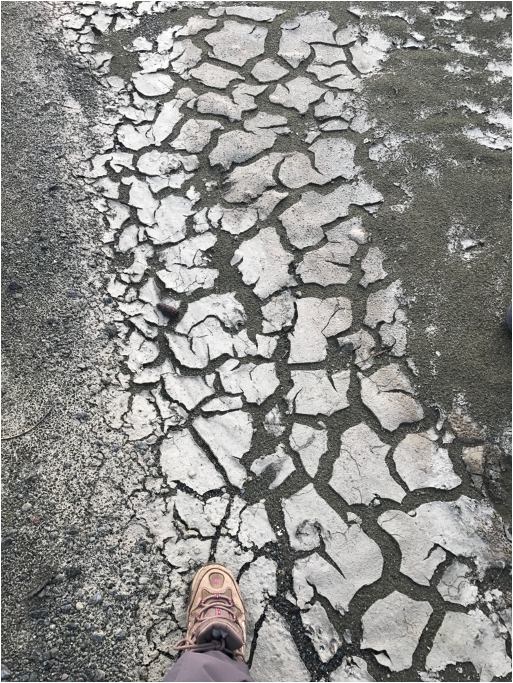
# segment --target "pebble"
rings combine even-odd
[[[84,603],[80,602],[77,602],[76,605],[76,609],[79,610],[83,610],[85,606]]]
[[[78,291],[71,289],[69,290],[67,290],[66,294],[69,298],[73,298],[76,299],[81,297],[82,295]]]
[[[94,633],[92,634],[91,635],[91,639],[95,642],[99,643],[103,642],[104,638],[104,635],[99,633]]]
[[[71,609],[71,605],[70,604],[66,604],[61,606],[61,612],[65,614],[69,613]]]
[[[126,634],[127,635],[125,631],[121,630],[115,634],[115,638],[118,640],[122,640],[126,638]]]
[[[61,573],[60,573],[55,576],[53,581],[54,581],[55,584],[59,584],[63,582],[65,579],[65,575]]]
[[[8,289],[11,291],[15,292],[23,288],[19,285],[15,280],[8,285]]]
[[[97,605],[101,603],[103,599],[102,594],[98,592],[99,593],[95,593],[91,598],[90,597],[89,604],[93,605]]]
[[[32,504],[28,502],[27,502],[23,504],[22,508],[21,508],[23,512],[26,512],[32,509]]]

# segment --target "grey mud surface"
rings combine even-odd
[[[385,199],[375,215],[353,205],[350,216],[360,216],[385,258],[386,280],[360,288],[360,262],[353,259],[348,285],[298,285],[303,297],[345,296],[351,300],[354,324],[344,335],[358,331],[365,316],[367,295],[401,279],[409,323],[406,357],[398,359],[424,409],[424,420],[387,433],[362,401],[354,367],[348,395],[349,407],[330,416],[301,417],[299,421],[314,427],[320,418],[328,428],[328,447],[315,478],[316,492],[343,518],[355,511],[366,534],[377,543],[385,561],[382,577],[356,592],[345,615],[318,597],[342,643],[331,660],[323,662],[304,628],[293,595],[292,569],[308,553],[291,549],[280,504],[312,481],[285,436],[277,439],[262,429],[264,416],[278,403],[288,431],[295,417],[286,413],[285,395],[292,386],[285,358],[289,348],[286,332],[280,332],[274,358],[281,387],[260,406],[249,406],[257,432],[244,466],[285,444],[297,470],[275,490],[269,491],[271,473],[249,480],[242,491],[228,483],[224,490],[252,505],[263,499],[278,541],[254,552],[277,562],[277,592],[267,601],[284,619],[311,681],[326,680],[349,656],[365,659],[369,677],[332,680],[449,681],[480,680],[474,664],[463,660],[427,674],[426,658],[447,612],[465,613],[476,607],[502,620],[510,600],[510,564],[502,562],[473,578],[480,598],[471,607],[444,601],[436,587],[455,556],[449,551],[426,587],[401,573],[400,547],[376,520],[388,509],[412,510],[428,501],[453,501],[463,496],[490,503],[511,529],[511,336],[502,321],[511,297],[511,149],[493,149],[463,135],[463,129],[476,128],[507,138],[511,131],[485,120],[489,112],[510,111],[510,79],[486,68],[489,63],[510,61],[510,16],[483,22],[480,12],[512,9],[508,2],[417,3],[277,2],[268,5],[287,11],[270,23],[265,54],[241,68],[217,62],[247,77],[255,62],[278,51],[280,24],[302,12],[325,10],[340,28],[356,23],[382,31],[392,42],[385,61],[364,82],[356,97],[374,125],[362,136],[350,130],[340,133],[358,144],[354,162]],[[137,393],[121,351],[123,332],[115,301],[107,294],[108,275],[126,269],[132,258],[103,247],[104,219],[91,203],[89,188],[78,171],[81,161],[99,152],[109,131],[104,121],[109,103],[102,77],[85,67],[80,54],[64,40],[59,17],[67,11],[78,15],[79,3],[13,2],[2,2],[2,48],[3,106],[2,435],[15,436],[44,419],[29,433],[2,442],[2,681],[159,681],[175,659],[172,645],[181,635],[186,588],[194,570],[180,573],[172,567],[144,519],[144,505],[172,497],[176,492],[161,472],[160,448],[164,435],[130,442],[123,430],[111,428],[104,419],[109,387]],[[383,497],[376,506],[348,505],[328,484],[339,453],[341,432],[363,421],[393,450],[407,434],[431,428],[452,413],[470,419],[446,448],[462,484],[451,490],[428,488],[408,492],[401,504]],[[362,648],[362,617],[371,606],[395,591],[430,604],[433,613],[418,638],[411,667],[393,672],[375,659],[377,648]],[[153,40],[167,27],[207,13],[214,3],[177,4],[175,10],[143,15],[136,28],[99,34],[94,50],[111,52],[110,74],[129,80],[137,67],[137,54],[124,51],[137,35]],[[214,292],[235,292],[246,310],[249,337],[261,331],[261,303],[229,260],[246,237],[219,231],[210,266],[221,271]],[[271,152],[292,152],[314,116],[270,105],[266,95],[257,97],[258,110],[285,115],[294,134],[279,137]],[[215,133],[193,182],[210,207],[222,198],[218,187],[205,195],[204,180],[219,181],[223,175],[203,160],[215,145]],[[294,189],[272,218],[283,245],[300,262],[300,250],[291,251],[277,215],[297,201],[302,192],[323,188]],[[482,475],[472,477],[461,456],[468,446],[482,447],[485,457]],[[313,367],[335,372],[348,364],[332,336],[325,361]],[[212,293],[199,289],[190,296],[167,294],[185,304]],[[413,32],[424,36],[420,50],[403,47]],[[201,94],[209,88],[176,78],[175,90],[186,85]],[[160,329],[158,366],[170,354]],[[377,357],[372,372],[398,360],[385,354]],[[387,142],[379,160],[369,160],[369,147]],[[445,12],[467,13],[462,21],[436,19]],[[395,481],[401,483],[389,453],[387,464]],[[175,514],[176,527],[186,539],[189,532]],[[250,652],[250,664],[261,646],[257,638]],[[241,127],[223,120],[224,132]],[[290,76],[307,75],[303,63]],[[511,638],[505,634],[507,655],[511,656]],[[454,44],[469,44],[469,50],[455,50]],[[205,50],[203,37],[191,37]],[[151,274],[161,267],[155,258]]]

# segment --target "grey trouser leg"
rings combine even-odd
[[[216,651],[203,653],[187,652],[183,653],[164,678],[164,682],[177,681],[200,682],[210,681],[231,682],[249,682],[253,681],[249,673],[249,669],[245,663],[235,661],[224,653]]]

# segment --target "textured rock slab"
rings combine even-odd
[[[328,450],[328,437],[326,428],[316,429],[312,427],[294,422],[289,440],[291,448],[300,455],[301,461],[305,469],[310,477],[314,478],[316,474],[319,465],[320,459]]]
[[[341,665],[330,674],[330,681],[337,683],[341,683],[359,681],[374,682],[375,680],[368,671],[366,662],[362,658],[355,656],[350,657],[344,657]]]
[[[397,309],[394,316],[394,322],[390,324],[388,323],[383,323],[380,328],[379,331],[383,346],[389,347],[391,356],[401,357],[405,354],[407,345],[407,317],[405,312],[400,309]]]
[[[293,286],[297,284],[293,276],[288,273],[289,264],[293,261],[293,256],[283,248],[275,228],[270,227],[261,229],[255,237],[244,242],[236,251],[230,265],[237,265],[245,284],[255,285],[253,291],[259,298],[264,299],[284,287]]]
[[[274,393],[280,383],[276,374],[275,363],[263,363],[256,365],[252,363],[240,364],[236,359],[232,359],[225,362],[221,367],[217,369],[225,392],[236,394],[243,393],[246,400],[250,403],[255,403],[259,405],[267,398]]]
[[[476,603],[478,596],[478,590],[477,586],[473,585],[467,577],[471,574],[470,567],[456,560],[446,569],[437,586],[437,590],[445,601],[467,606]]]
[[[266,83],[278,80],[287,75],[289,72],[273,59],[269,58],[261,61],[256,64],[251,73],[255,79],[262,83]]]
[[[270,302],[261,308],[264,319],[262,326],[262,331],[266,334],[279,331],[283,329],[291,326],[295,315],[295,300],[289,290],[272,298]]]
[[[312,678],[302,661],[296,646],[284,619],[273,608],[269,607],[266,612],[266,618],[260,629],[251,669],[251,675],[254,680],[265,681],[308,681]]]
[[[361,397],[363,402],[375,415],[383,428],[393,432],[402,424],[420,421],[424,417],[423,408],[410,394],[414,391],[407,377],[402,373],[397,364],[391,364],[382,368],[369,377],[358,374],[361,384]]]
[[[329,661],[336,653],[341,644],[341,641],[336,630],[331,623],[326,612],[320,604],[317,602],[305,612],[301,612],[301,617],[304,628],[318,654],[321,661],[325,663]]]
[[[246,477],[246,471],[239,461],[242,456],[250,450],[253,433],[252,416],[244,411],[232,411],[227,413],[206,418],[200,416],[193,421],[193,427],[207,444],[226,472],[229,480],[234,486],[241,487]]]
[[[224,412],[241,409],[243,406],[242,398],[238,396],[224,396],[220,397],[217,397],[202,406],[202,410],[206,412]]]
[[[154,73],[149,73],[137,72],[132,75],[132,79],[134,86],[141,95],[148,96],[158,96],[167,94],[172,89],[174,82],[168,74],[162,72]]]
[[[427,432],[415,434],[409,434],[400,442],[394,452],[393,457],[398,474],[410,490],[428,487],[444,489],[452,489],[461,484],[461,478],[455,474],[447,449],[440,448],[429,437]]]
[[[222,30],[215,33],[210,33],[205,37],[205,41],[213,47],[213,56],[218,59],[237,66],[243,66],[247,61],[264,53],[265,45],[265,41],[268,31],[263,27],[231,21],[225,21],[224,25]]]
[[[258,476],[270,469],[274,476],[273,480],[269,486],[270,491],[279,486],[290,475],[295,471],[295,468],[291,456],[286,453],[282,444],[279,444],[275,452],[272,454],[258,458],[252,463],[250,469]]]
[[[364,272],[364,276],[360,280],[359,284],[365,288],[370,284],[371,284],[386,277],[388,273],[384,269],[382,264],[385,256],[378,247],[370,247],[364,259],[362,260],[361,267]]]
[[[360,645],[362,649],[371,648],[379,653],[374,655],[380,664],[387,667],[393,671],[401,671],[412,667],[412,659],[420,638],[433,610],[428,602],[418,602],[399,592],[395,591],[384,599],[378,600],[370,607],[362,617],[363,637]]]
[[[322,539],[326,551],[339,568],[342,574],[339,580],[339,587],[344,600],[340,608],[346,610],[353,596],[362,586],[371,584],[382,575],[383,559],[377,544],[364,533],[358,524],[346,524],[314,489],[313,484],[309,484],[290,498],[282,501],[285,523],[291,545],[294,550],[301,551],[313,550],[320,545]]]
[[[321,88],[313,84],[309,78],[303,77],[298,77],[290,81],[283,85],[278,85],[274,91],[269,96],[269,100],[274,104],[278,104],[287,108],[294,108],[300,113],[306,113],[310,104],[318,100],[326,92],[326,88]]]
[[[325,370],[291,370],[291,378],[294,386],[285,397],[289,407],[289,413],[294,413],[309,415],[332,415],[333,413],[348,407],[347,395],[350,379],[350,372],[345,370],[335,373],[330,378]]]
[[[282,33],[278,53],[282,57],[295,69],[304,60],[309,57],[311,50],[310,43],[336,44],[333,35],[338,26],[329,19],[329,13],[324,11],[315,11],[294,18],[285,22],[281,25]]]
[[[449,664],[457,664],[463,662],[472,662],[476,669],[481,681],[485,682],[510,674],[511,668],[511,661],[507,654],[505,641],[499,630],[498,624],[494,622],[480,610],[476,609],[467,613],[448,612],[435,638],[431,649],[427,656],[426,663],[427,669],[433,672],[443,671]]]
[[[293,331],[288,335],[290,342],[290,352],[288,363],[308,363],[322,361],[326,356],[329,337],[339,334],[349,328],[352,322],[351,302],[344,297],[328,298],[329,299],[306,298],[300,299],[296,302],[297,312],[297,319]]]
[[[367,302],[367,309],[364,324],[374,328],[381,322],[391,323],[394,319],[394,315],[400,304],[399,300],[403,294],[401,280],[397,280],[388,287],[375,293],[369,295]]]
[[[344,351],[355,354],[355,364],[362,370],[366,370],[373,366],[374,360],[372,356],[372,352],[375,347],[375,342],[373,338],[367,331],[361,329],[357,332],[337,339],[340,347]]]
[[[457,501],[447,502],[436,501],[424,504],[407,514],[398,510],[387,511],[379,517],[378,523],[388,533],[393,536],[399,545],[402,555],[401,572],[423,586],[428,584],[436,568],[446,557],[445,549],[454,555],[472,559],[476,566],[480,579],[487,569],[508,560],[510,549],[510,545],[505,535],[502,520],[487,502],[473,500],[463,495]]]
[[[299,201],[279,216],[291,243],[298,248],[303,248],[314,245],[324,237],[323,226],[337,219],[348,215],[350,204],[362,206],[379,203],[384,199],[381,194],[370,185],[361,180],[351,185],[342,185],[331,193],[323,195],[313,192],[304,193]]]
[[[332,477],[329,484],[349,505],[359,504],[370,505],[375,498],[386,498],[394,500],[400,503],[406,495],[405,491],[393,479],[386,464],[385,459],[390,447],[381,441],[375,433],[363,422],[343,432],[341,439],[340,455],[334,464]]]
[[[160,461],[163,473],[170,482],[181,482],[185,484],[191,489],[202,495],[208,491],[214,490],[224,486],[225,482],[222,476],[215,468],[202,449],[197,445],[188,429],[185,429],[168,433],[160,448]]]

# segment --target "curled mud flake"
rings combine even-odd
[[[256,198],[261,196],[267,188],[276,186],[276,182],[273,177],[273,172],[278,163],[284,159],[285,155],[277,153],[272,153],[263,157],[257,161],[245,166],[239,167],[232,171],[223,183],[224,192],[223,197],[225,201],[238,203],[243,202],[247,203]]]
[[[118,249],[121,253],[125,253],[129,251],[138,245],[138,234],[139,230],[138,226],[134,225],[129,225],[123,229],[119,238],[118,245]]]
[[[186,234],[186,218],[194,214],[193,203],[189,198],[176,195],[166,195],[160,202],[159,208],[155,211],[155,225],[146,229],[149,237],[155,245],[178,242],[182,240]]]
[[[241,120],[243,112],[252,110],[257,108],[255,101],[255,97],[263,92],[267,86],[253,86],[245,84],[236,85],[231,94],[231,98],[217,93],[208,92],[201,95],[194,101],[191,102],[189,106],[196,106],[197,111],[204,114],[212,114],[227,117],[230,121]]]
[[[406,495],[405,491],[393,479],[386,464],[385,459],[390,447],[381,441],[375,433],[366,424],[362,423],[347,430],[342,434],[340,454],[333,467],[333,474],[329,483],[332,488],[350,505],[359,504],[370,505],[376,497],[394,500],[400,503]]]
[[[336,284],[346,284],[351,277],[350,271],[346,266],[350,265],[351,257],[356,253],[358,246],[353,241],[346,238],[347,239],[341,239],[336,242],[329,242],[321,248],[307,252],[302,260],[296,268],[296,272],[301,278],[304,283],[315,283],[325,286]]]
[[[324,195],[313,192],[303,193],[299,201],[279,216],[280,220],[287,231],[287,235],[291,243],[298,248],[303,248],[314,245],[324,237],[322,226],[348,214],[351,204],[362,206],[370,204],[375,204],[383,200],[383,196],[370,185],[363,181],[350,185],[342,185],[331,193]]]
[[[363,402],[375,415],[383,428],[394,432],[400,424],[420,421],[424,416],[422,406],[410,395],[413,391],[408,379],[400,370],[398,364],[392,364],[382,368],[369,377],[358,374],[361,384],[361,397]]]
[[[187,311],[176,327],[176,332],[180,334],[188,334],[193,327],[210,316],[217,317],[222,324],[227,327],[233,329],[246,322],[246,316],[243,306],[237,301],[235,292],[209,295],[189,304]]]
[[[226,485],[224,480],[201,448],[197,445],[188,429],[169,432],[160,446],[160,461],[163,472],[169,482],[181,482],[201,495],[209,491],[221,488]]]
[[[124,416],[125,426],[124,430],[130,441],[139,441],[155,433],[161,435],[159,427],[160,421],[153,403],[151,395],[147,390],[133,396],[132,405],[130,411]]]
[[[150,363],[157,358],[159,351],[158,345],[154,342],[146,340],[139,332],[134,331],[130,336],[127,346],[123,349],[122,353],[127,356],[127,365],[132,372],[136,372],[140,370],[143,365]]]
[[[102,393],[102,402],[103,416],[106,423],[113,429],[120,429],[123,425],[123,417],[128,410],[130,397],[130,392],[116,388],[112,388]]]
[[[489,617],[480,610],[476,608],[467,614],[459,612],[449,612],[445,615],[444,619],[426,659],[426,668],[431,672],[443,671],[448,665],[463,662],[471,662],[475,667],[481,681],[488,681],[508,675],[511,670],[511,660],[507,655],[506,642],[500,631],[499,624],[493,620],[493,614]]]
[[[180,134],[170,145],[175,149],[184,149],[188,152],[196,154],[202,151],[208,144],[213,131],[224,128],[218,121],[210,121],[207,119],[195,120],[197,119],[189,119],[182,127]]]
[[[159,311],[163,313],[166,317],[171,318],[176,318],[179,313],[179,309],[174,307],[167,304],[162,303],[158,302],[160,303],[155,304]]]
[[[170,92],[174,85],[174,82],[168,74],[160,72],[154,73],[135,72],[132,76],[133,83],[136,89],[141,95],[148,96],[157,96],[164,95]]]
[[[219,67],[215,65],[207,63],[203,63],[198,67],[190,71],[190,76],[199,81],[208,87],[213,87],[223,89],[227,87],[232,80],[244,80],[244,78],[237,72]]]
[[[229,537],[221,535],[218,540],[215,555],[215,561],[225,566],[237,577],[242,567],[254,559],[254,553],[250,550],[244,550],[236,541]]]
[[[153,143],[154,141],[151,132],[151,126],[147,124],[136,127],[131,124],[123,124],[118,128],[117,133],[118,140],[125,148],[137,151]]]
[[[402,309],[397,309],[395,313],[394,320],[392,324],[385,323],[380,327],[379,332],[383,346],[388,347],[390,355],[400,357],[404,355],[407,347],[407,319],[406,314]]]
[[[208,418],[201,416],[195,419],[193,423],[194,428],[210,448],[212,452],[226,472],[228,479],[234,486],[241,487],[246,479],[246,471],[239,461],[242,456],[250,450],[253,435],[252,416],[244,411],[232,411],[227,413],[213,416]]]
[[[294,385],[285,398],[289,407],[289,413],[293,413],[309,415],[316,415],[321,414],[329,416],[338,411],[348,407],[347,395],[350,379],[350,370],[344,370],[333,374],[330,379],[326,370],[291,370],[291,377]]]
[[[264,320],[262,324],[262,331],[266,334],[279,331],[283,329],[291,326],[295,315],[295,300],[290,291],[286,291],[271,299],[269,303],[261,307],[261,309]]]
[[[289,108],[295,108],[300,113],[306,113],[310,104],[318,100],[326,91],[326,89],[315,86],[309,78],[303,77],[298,77],[283,85],[279,84],[274,91],[269,96],[269,100],[274,104],[279,104],[284,107]]]
[[[218,59],[237,66],[243,66],[247,61],[264,53],[266,36],[268,32],[265,28],[249,24],[245,24],[229,20],[225,22],[222,30],[218,32],[209,34],[205,37],[205,41],[213,47],[213,56]]]
[[[216,19],[207,19],[206,17],[198,16],[193,16],[188,19],[187,23],[176,31],[175,36],[178,37],[193,36],[204,30],[210,30],[216,25],[217,21]]]
[[[136,208],[139,221],[144,224],[150,226],[154,224],[155,220],[155,213],[160,204],[159,200],[155,199],[147,183],[133,176],[121,179],[123,183],[130,186],[129,201],[129,205]]]
[[[487,502],[472,500],[464,495],[455,501],[447,502],[436,501],[424,504],[408,514],[398,510],[388,511],[381,515],[378,521],[379,525],[397,541],[402,552],[401,572],[420,584],[427,586],[437,566],[447,557],[442,547],[455,556],[465,557],[473,560],[477,569],[478,577],[481,581],[487,569],[508,560],[510,551],[509,542],[505,535],[502,520]]]
[[[373,353],[375,346],[375,342],[372,336],[361,328],[359,331],[351,335],[338,338],[337,340],[342,352],[345,352],[350,354],[355,353],[354,363],[362,370],[366,370],[373,366],[374,362]]]
[[[321,119],[321,120],[336,117],[340,117],[347,121],[350,121],[354,114],[354,110],[351,105],[353,104],[353,94],[346,92],[336,94],[328,90],[324,97],[324,101],[316,105],[314,112],[315,117]]]
[[[366,288],[370,284],[385,278],[388,274],[384,269],[382,264],[385,256],[378,247],[370,247],[366,255],[361,263],[361,268],[364,274],[359,283],[362,287]]]
[[[387,53],[392,46],[391,41],[380,30],[366,30],[367,37],[367,41],[363,44],[359,41],[349,48],[351,53],[353,66],[362,74],[370,74],[378,69],[381,62],[385,61],[388,57]]]
[[[330,132],[334,131],[347,130],[349,126],[347,122],[340,119],[333,119],[320,125],[320,130],[324,132]]]
[[[304,628],[320,658],[323,663],[328,662],[336,653],[341,644],[341,641],[336,630],[331,623],[325,610],[318,601],[306,611],[301,613],[301,618]]]
[[[186,572],[200,567],[204,565],[208,562],[210,551],[211,541],[195,537],[174,541],[171,540],[166,542],[163,553],[167,561],[180,572]]]
[[[169,67],[169,55],[154,53],[144,53],[139,55],[139,65],[141,70],[140,74],[154,73],[165,70]]]
[[[162,548],[165,541],[169,539],[174,541],[177,540],[177,534],[174,523],[173,516],[173,512],[174,506],[172,500],[165,501],[157,498],[154,502],[149,502],[137,510],[137,518],[142,521],[156,541],[157,547]]]
[[[297,283],[292,275],[288,272],[289,264],[294,260],[292,255],[283,249],[279,236],[275,228],[269,227],[260,230],[258,234],[253,238],[244,242],[236,251],[230,265],[236,265],[242,275],[243,283],[250,285],[255,285],[253,291],[259,298],[264,299],[284,287],[295,286]]]
[[[280,383],[276,373],[275,363],[263,363],[256,365],[253,363],[239,364],[239,361],[235,359],[230,359],[217,369],[223,387],[226,392],[234,394],[238,394],[242,393],[247,401],[259,405],[275,392]]]
[[[296,470],[291,457],[285,452],[283,444],[279,444],[275,452],[272,454],[258,458],[253,462],[250,468],[258,477],[269,468],[275,476],[269,487],[270,490],[278,487],[290,475]]]
[[[276,575],[277,565],[275,561],[264,556],[260,556],[244,571],[240,579],[239,584],[241,591],[244,596],[244,602],[247,620],[246,645],[249,651],[250,650],[254,634],[255,626],[264,613],[270,599],[276,596],[277,592],[277,582]]]
[[[191,40],[187,39],[185,40],[174,43],[170,58],[172,63],[171,68],[173,72],[179,75],[185,80],[189,79],[188,71],[195,67],[201,59],[202,55],[202,50],[193,44]]]
[[[359,681],[374,682],[376,681],[368,671],[366,661],[360,657],[354,656],[346,656],[348,657],[343,657],[341,665],[330,674],[329,680],[333,682],[340,683]]]
[[[284,432],[286,428],[281,422],[282,416],[278,406],[274,406],[265,416],[264,421],[264,428],[267,432],[273,436],[277,437],[281,436]]]
[[[299,152],[293,152],[288,155],[283,163],[280,167],[278,176],[280,181],[287,187],[292,189],[296,189],[311,183],[321,185],[330,181],[312,168],[309,156]]]
[[[208,209],[208,219],[212,224],[213,227],[218,228],[235,235],[241,234],[252,228],[256,223],[258,219],[258,212],[252,208],[225,208],[218,204]]]
[[[147,259],[153,257],[154,251],[150,244],[140,244],[132,250],[134,260],[131,266],[125,269],[123,273],[128,276],[129,280],[134,283],[137,283],[141,281],[148,267]]]
[[[223,396],[215,398],[203,405],[201,409],[205,412],[226,412],[234,410],[240,410],[243,406],[243,402],[241,396]]]
[[[375,542],[364,533],[358,524],[346,524],[315,490],[313,484],[309,484],[288,499],[282,499],[282,505],[286,527],[292,548],[297,551],[306,551],[314,549],[324,542],[325,551],[341,571],[341,575],[334,571],[337,575],[336,588],[333,593],[338,593],[340,602],[336,608],[341,611],[347,610],[351,599],[362,586],[372,584],[380,578],[382,572],[383,560],[380,549]]]
[[[205,252],[213,247],[217,239],[212,233],[208,232],[195,236],[163,251],[160,258],[165,263],[165,270],[158,271],[157,275],[167,288],[179,292],[190,293],[200,288],[207,289],[212,288],[219,274],[218,270],[204,267],[209,263],[209,258],[205,256]]]
[[[251,73],[256,80],[263,83],[267,83],[279,80],[288,74],[288,70],[284,68],[277,62],[273,59],[269,58],[261,61],[256,64]]]
[[[315,53],[315,57],[311,65],[331,66],[334,64],[347,61],[344,49],[341,47],[323,44],[315,44],[313,46]]]
[[[175,508],[182,521],[186,524],[188,528],[196,529],[204,537],[210,537],[214,536],[217,527],[221,522],[224,516],[229,500],[228,494],[222,497],[217,497],[209,498],[206,503],[199,500],[193,496],[178,490],[174,500]]]
[[[428,622],[433,610],[429,603],[416,601],[396,590],[384,599],[378,600],[370,607],[362,617],[363,637],[360,645],[362,649],[370,648],[379,653],[374,655],[380,664],[387,667],[392,671],[402,671],[411,667],[414,653],[417,647],[421,635]]]
[[[174,373],[174,369],[170,361],[167,358],[162,365],[141,369],[134,375],[133,380],[134,384],[153,384],[160,381],[160,378],[165,375],[170,373]]]
[[[279,680],[310,681],[311,677],[300,656],[296,645],[282,616],[271,607],[267,608],[265,620],[260,629],[258,635],[257,645],[254,653],[251,673],[255,680]]]
[[[326,428],[320,423],[322,429],[316,429],[312,427],[298,423],[294,423],[292,429],[289,439],[289,443],[292,449],[299,454],[303,465],[310,477],[315,478],[321,457],[328,451],[328,438]]]
[[[478,600],[478,590],[477,586],[472,584],[468,577],[472,573],[468,566],[456,560],[446,569],[437,586],[437,590],[445,601],[466,606],[473,604]]]
[[[162,388],[159,383],[159,386],[151,392],[155,399],[161,417],[164,421],[164,432],[165,434],[170,427],[182,426],[186,421],[188,417],[188,413],[177,403],[172,403],[163,396],[162,392]]]
[[[260,502],[245,508],[240,514],[240,524],[238,537],[243,547],[247,548],[255,546],[261,549],[266,543],[278,541],[269,521],[268,516],[265,508],[264,501]]]
[[[256,134],[254,133],[235,130],[219,136],[217,145],[209,156],[210,165],[215,166],[219,165],[225,171],[229,170],[234,163],[242,163],[262,152],[273,147],[276,139],[276,134],[272,131],[263,131]]]
[[[400,305],[400,301],[403,296],[402,284],[400,280],[396,280],[386,288],[369,295],[367,302],[367,309],[364,324],[374,329],[381,322],[392,323],[395,313]]]
[[[411,491],[423,488],[453,489],[461,484],[461,479],[455,473],[447,450],[440,447],[430,439],[426,433],[408,434],[398,445],[394,452],[393,457],[398,474]]]
[[[298,16],[294,19],[286,21],[281,25],[282,33],[278,51],[278,55],[282,57],[295,69],[301,62],[309,57],[312,43],[334,44],[333,32],[337,29],[337,25],[329,20],[329,13],[324,11],[316,11],[307,14]]]
[[[329,337],[337,335],[349,328],[352,322],[351,304],[349,300],[343,297],[325,299],[309,298],[296,300],[297,320],[293,331],[288,335],[290,342],[290,352],[288,363],[301,363],[316,362],[324,360],[326,356]]]
[[[278,10],[269,6],[261,6],[235,5],[237,6],[217,7],[212,10],[208,13],[215,12],[212,16],[221,16],[222,14],[238,16],[242,18],[250,19],[256,21],[260,21],[271,22],[278,16],[287,10]]]
[[[215,393],[215,392],[206,382],[201,376],[182,376],[176,370],[175,373],[169,373],[164,376],[164,384],[166,392],[170,398],[180,403],[189,411],[193,410],[201,401]]]
[[[332,66],[326,66],[314,63],[313,63],[307,68],[307,72],[315,75],[319,81],[326,81],[331,78],[338,78],[342,77],[346,79],[348,83],[354,83],[355,77],[345,64],[336,64]]]

